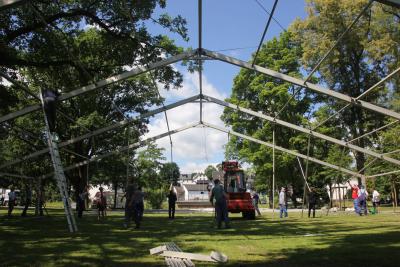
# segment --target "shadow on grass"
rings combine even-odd
[[[74,234],[68,232],[65,218],[61,210],[49,210],[51,216],[22,218],[17,216],[10,218],[2,216],[0,220],[0,253],[1,265],[10,266],[117,266],[163,266],[163,258],[149,255],[149,249],[167,242],[175,242],[186,252],[209,254],[212,249],[218,250],[220,245],[225,246],[226,252],[231,259],[225,266],[358,266],[361,261],[364,266],[397,266],[399,261],[392,261],[398,250],[400,234],[392,224],[385,226],[380,234],[354,233],[354,231],[368,229],[369,225],[355,217],[343,223],[338,219],[303,220],[298,218],[282,221],[263,218],[253,221],[244,220],[238,217],[232,217],[232,229],[216,230],[212,216],[208,214],[179,214],[175,220],[168,220],[166,214],[157,214],[145,215],[141,229],[123,229],[122,212],[114,213],[103,221],[97,221],[96,216],[86,216],[78,221],[79,232]],[[297,242],[307,233],[318,234],[312,238],[314,244],[310,247],[302,247],[249,251],[243,261],[236,254],[245,253],[233,247],[229,251],[229,244],[250,244],[254,242],[261,242],[266,245],[279,242],[280,238]],[[217,266],[214,264],[200,263],[196,266]]]
[[[343,266],[384,267],[399,266],[399,262],[400,232],[390,232],[382,234],[354,234],[342,238],[336,239],[334,243],[324,242],[329,246],[322,248],[300,248],[288,250],[284,249],[278,253],[277,252],[254,255],[265,257],[265,259],[253,261],[240,261],[229,263],[228,266],[247,266],[251,267],[260,266],[278,266],[282,267],[291,266],[305,266],[309,267],[320,266]]]

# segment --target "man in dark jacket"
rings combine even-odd
[[[225,192],[223,187],[220,183],[220,179],[217,179],[213,181],[215,185],[211,192],[210,202],[213,204],[213,200],[215,197],[215,212],[216,210],[218,228],[221,228],[221,224],[223,220],[225,223],[225,228],[229,228],[229,222],[227,206],[227,202],[228,196]]]
[[[49,127],[50,132],[53,133],[55,132],[56,118],[56,102],[59,95],[59,93],[55,91],[47,89],[43,91],[43,97],[44,109],[47,120]]]
[[[169,219],[174,219],[175,211],[175,205],[177,200],[177,196],[173,189],[171,189],[167,197],[168,197],[168,201],[169,215]]]
[[[27,212],[28,209],[31,204],[32,200],[32,191],[30,187],[30,185],[26,184],[25,187],[25,205],[22,213],[21,216],[24,217],[26,216]]]
[[[311,210],[313,210],[313,218],[315,218],[315,209],[317,198],[316,193],[314,188],[311,188],[308,196],[309,203],[309,207],[308,216],[310,219]]]

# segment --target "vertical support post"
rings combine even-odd
[[[203,102],[202,73],[202,62],[201,58],[202,54],[202,0],[198,0],[198,34],[199,38],[198,43],[198,53],[199,61],[198,59],[199,69],[199,80],[200,98],[200,124],[202,124],[203,120]]]
[[[129,143],[130,135],[130,128],[128,124],[127,131],[127,155],[126,168],[127,166],[126,173],[126,184],[128,184],[129,180],[129,168],[130,160],[129,162],[130,152],[129,144],[130,142]]]
[[[308,171],[309,157],[310,148],[311,140],[311,134],[309,134],[308,137],[307,155],[306,163],[305,174],[305,178],[304,176],[305,182],[303,192],[302,209],[301,217],[303,217],[304,208],[305,204],[306,188],[308,175]]]
[[[273,158],[272,157],[273,161],[272,180],[272,207],[273,211],[272,213],[272,217],[274,217],[275,205],[275,197],[274,199],[275,193],[275,124],[273,124]]]
[[[40,176],[37,180],[36,189],[36,199],[35,212],[35,216],[38,216],[39,215],[39,211],[40,207],[39,206],[41,202],[42,195],[41,190],[41,179]]]

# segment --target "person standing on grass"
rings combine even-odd
[[[352,196],[354,207],[355,213],[358,214],[360,213],[360,211],[358,199],[358,194],[359,188],[357,184],[352,185],[352,184],[349,183],[351,182],[348,182],[352,190]]]
[[[373,212],[374,214],[378,213],[378,209],[380,200],[380,196],[379,192],[375,189],[374,188],[372,195],[373,208]]]
[[[258,194],[254,191],[252,195],[252,202],[256,212],[257,212],[258,216],[262,216],[261,215],[258,205],[260,203],[260,199]]]
[[[367,203],[368,193],[363,185],[361,185],[361,187],[359,191],[358,192],[358,197],[359,211],[359,215],[361,216],[363,212],[365,216],[366,214],[367,216]]]
[[[215,179],[214,182],[215,186],[214,187],[211,191],[210,201],[213,206],[214,206],[213,200],[215,197],[215,209],[217,220],[217,226],[220,230],[221,226],[223,220],[225,224],[225,228],[230,228],[229,223],[228,213],[227,206],[228,195],[225,192],[223,187],[220,183],[220,179]]]
[[[27,213],[27,210],[31,204],[32,200],[32,191],[30,187],[26,183],[25,190],[26,190],[25,195],[25,205],[23,211],[21,215],[23,217],[25,217]]]
[[[284,213],[285,218],[286,217],[288,217],[287,206],[287,201],[286,190],[283,186],[281,189],[281,192],[279,194],[279,200],[280,214],[280,218],[282,218]]]
[[[78,194],[77,200],[77,204],[78,218],[82,218],[83,212],[85,209],[85,201],[88,195],[88,186],[86,186],[81,193]]]
[[[140,227],[143,216],[144,208],[144,194],[141,189],[141,186],[138,186],[136,190],[134,191],[133,195],[129,204],[133,209],[133,215],[135,223],[135,229],[141,228]]]
[[[311,210],[313,210],[313,218],[315,218],[315,209],[317,198],[316,193],[314,188],[312,187],[310,190],[308,197],[309,203],[308,217],[310,218]]]
[[[107,202],[106,198],[103,192],[103,188],[101,186],[99,189],[99,197],[97,201],[98,215],[98,220],[100,220],[100,217],[104,218],[106,214]]]
[[[174,219],[175,211],[175,205],[177,200],[177,196],[173,189],[174,188],[172,188],[169,193],[167,197],[168,197],[168,203],[169,215],[169,219]]]
[[[125,220],[124,227],[127,228],[130,226],[130,223],[133,216],[133,208],[131,204],[131,200],[132,200],[135,189],[133,184],[128,184],[127,188],[126,189],[124,197],[125,197]],[[121,203],[123,199],[122,197],[121,201]]]
[[[16,199],[16,194],[14,190],[14,187],[11,187],[10,192],[8,194],[9,198],[8,203],[8,217],[10,217],[14,208]]]

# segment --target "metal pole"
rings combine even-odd
[[[256,62],[256,60],[260,49],[263,43],[265,36],[270,24],[272,18],[277,4],[278,0],[275,0],[272,10],[269,17],[263,33],[258,47],[255,55],[253,61],[252,65],[253,67]]]
[[[202,0],[198,0],[198,33],[199,37],[198,44],[198,54],[199,58],[198,62],[199,66],[199,75],[200,103],[200,123],[202,123],[203,119],[203,97],[202,78],[202,62],[201,58],[202,48]]]
[[[400,121],[396,120],[381,127],[369,132],[355,138],[347,142],[350,143],[354,141],[367,136],[381,130],[390,126]]]
[[[368,155],[379,158],[397,165],[400,165],[400,160],[395,159],[358,146],[356,145],[350,144],[342,140],[337,139],[311,130],[311,129],[300,126],[278,119],[274,119],[273,117],[241,107],[240,106],[205,95],[204,96],[205,99],[225,107],[229,107],[236,110],[267,120],[275,123],[304,133],[339,145],[345,147],[349,148]]]
[[[356,100],[358,100],[365,96],[367,94],[390,78],[395,74],[400,71],[400,67],[398,68],[383,79],[368,89],[357,97]],[[314,130],[321,126],[326,122],[340,113],[350,106],[352,104],[348,104],[342,108],[338,111],[333,114],[313,128],[313,130]]]
[[[398,72],[400,71],[400,67],[398,68],[383,79],[368,89],[356,98],[358,99],[362,98],[364,96],[374,89],[379,86],[387,80],[389,79]]]
[[[58,147],[61,148],[72,144],[77,142],[81,140],[87,139],[93,136],[95,136],[105,132],[129,125],[133,120],[124,120],[91,132],[87,134],[59,143]],[[144,114],[139,115],[133,118],[139,120],[150,117],[156,114],[163,112],[163,111],[175,108],[191,102],[195,99],[199,99],[199,95],[195,95],[197,96],[190,97],[186,99],[178,101],[172,104],[167,105],[164,107],[158,108],[154,110],[149,111]],[[4,163],[5,164],[0,165],[0,169],[2,169],[24,161],[28,159],[33,158],[45,154],[50,151],[48,147],[44,149],[40,150],[12,161]]]
[[[400,170],[396,170],[388,172],[372,175],[365,177],[368,178],[372,178],[376,177],[383,176],[391,174],[398,173],[400,172]]]
[[[307,154],[306,165],[305,174],[305,178],[304,176],[305,181],[303,193],[302,208],[302,215],[300,216],[304,217],[303,216],[304,207],[305,203],[306,187],[308,175],[309,156],[310,150],[311,139],[311,135],[309,135],[308,138]]]
[[[272,153],[273,158],[273,162],[272,179],[273,177],[272,186],[272,207],[273,211],[272,213],[272,217],[274,217],[275,205],[275,201],[274,203],[275,197],[274,199],[275,191],[275,123],[273,126],[273,155]]]
[[[299,158],[300,157],[296,157],[298,161],[302,175],[303,179],[305,180],[305,184],[306,184],[309,191],[311,191],[311,190],[307,181],[306,181],[304,172],[302,166],[301,162]]]
[[[304,83],[305,83],[310,79],[313,74],[319,67],[322,63],[330,54],[333,50],[340,42],[344,36],[348,33],[353,26],[359,19],[363,14],[370,6],[374,1],[375,0],[370,0],[366,6],[364,8],[359,14],[347,28],[339,37],[336,41],[335,43],[330,49],[324,56],[317,64],[313,69],[309,75],[307,77]]]
[[[204,122],[203,121],[203,125],[218,130],[222,132],[229,133],[233,135],[247,140],[273,148],[273,144],[257,139],[247,135],[241,134],[237,132],[230,130],[225,129],[221,127]],[[333,164],[311,157],[309,157],[308,160],[316,163],[336,170],[346,174],[349,175],[357,177],[363,177],[363,175],[347,169],[346,168],[342,168]],[[307,159],[307,156],[292,150],[286,149],[282,147],[279,146],[275,146],[275,150],[276,149],[285,153],[300,157],[300,158]]]

